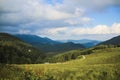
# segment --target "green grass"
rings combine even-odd
[[[16,65],[12,65],[15,67],[21,70],[21,71],[18,72],[18,75],[15,69],[12,74],[16,74],[14,75],[16,76],[12,75],[8,77],[6,76],[7,79],[14,80],[13,77],[17,77],[18,80],[22,80],[20,79],[22,78],[26,80],[120,80],[120,48],[108,48],[106,49],[96,50],[95,49],[93,53],[88,55],[84,55],[85,57],[85,59],[78,59],[65,62],[61,63],[42,64],[32,64]],[[0,76],[2,80],[5,77],[1,76]],[[3,74],[7,73],[3,70],[4,72]],[[1,71],[0,74],[2,74]],[[21,78],[20,76],[21,74]]]

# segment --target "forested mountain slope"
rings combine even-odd
[[[99,44],[99,45],[103,44],[101,45],[120,45],[120,35],[115,37],[114,37],[110,39]]]
[[[43,54],[38,50],[31,45],[26,43],[19,39],[9,34],[5,33],[0,33],[0,63],[7,63],[7,64],[11,63],[9,64],[14,63],[37,63],[37,59],[39,58],[39,60],[42,59],[42,58],[44,54]]]

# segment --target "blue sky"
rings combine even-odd
[[[73,0],[6,0],[0,0],[0,32],[5,32],[15,34],[32,34],[44,37],[48,37],[52,39],[59,40],[72,39],[76,40],[81,39],[87,39],[102,40],[106,40],[118,35],[120,35],[120,0]]]
[[[54,3],[58,3],[62,4],[63,0],[44,0],[45,2],[46,3],[54,5]]]

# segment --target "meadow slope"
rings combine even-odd
[[[14,73],[17,76],[12,76],[12,74],[11,73],[12,79],[9,77],[6,79],[14,80],[15,78],[19,80],[21,80],[18,78],[21,78],[27,80],[120,80],[120,48],[105,48],[107,49],[94,50],[92,54],[87,55],[83,55],[86,57],[84,58],[82,58],[65,62],[61,63],[57,63],[43,64],[30,64],[18,65],[14,65],[12,66],[16,67],[22,71],[19,71],[19,75]],[[1,76],[0,76],[2,80],[2,77],[4,78],[6,77]],[[0,74],[2,74],[1,71]],[[10,76],[9,74],[8,76]]]

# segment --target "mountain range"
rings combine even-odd
[[[31,44],[32,45],[43,52],[47,53],[48,52],[61,52],[77,49],[81,49],[85,48],[84,45],[80,44],[76,43],[78,44],[72,42],[68,42],[64,43],[50,39],[45,37],[46,38],[42,37],[41,37],[34,35],[19,34],[17,34],[12,36],[15,36],[20,39],[27,43]]]
[[[0,63],[14,63],[18,64],[23,63],[38,63],[45,62],[43,61],[46,55],[45,53],[51,52],[55,53],[55,52],[57,53],[64,52],[72,50],[83,50],[85,48],[82,44],[78,44],[71,42],[62,43],[55,41],[52,40],[47,38],[42,38],[37,36],[31,35],[20,35],[21,38],[20,39],[18,35],[17,38],[15,35],[11,35],[7,33],[0,33]],[[103,45],[115,45],[119,47],[120,45],[120,36],[116,36],[116,37],[110,39],[106,41],[100,43],[96,46]],[[87,54],[88,53],[90,52],[88,48]],[[74,57],[73,54],[72,57]],[[42,39],[44,40],[41,40]]]
[[[59,44],[60,42],[55,41],[46,37],[40,37],[35,35],[23,34],[16,34],[12,36],[15,36],[24,41],[27,43],[33,44],[37,43],[48,44]]]
[[[59,42],[72,42],[77,44],[81,44],[85,46],[87,48],[93,47],[94,46],[100,43],[101,42],[103,41],[94,40],[86,39],[82,39],[80,40],[62,40]]]

